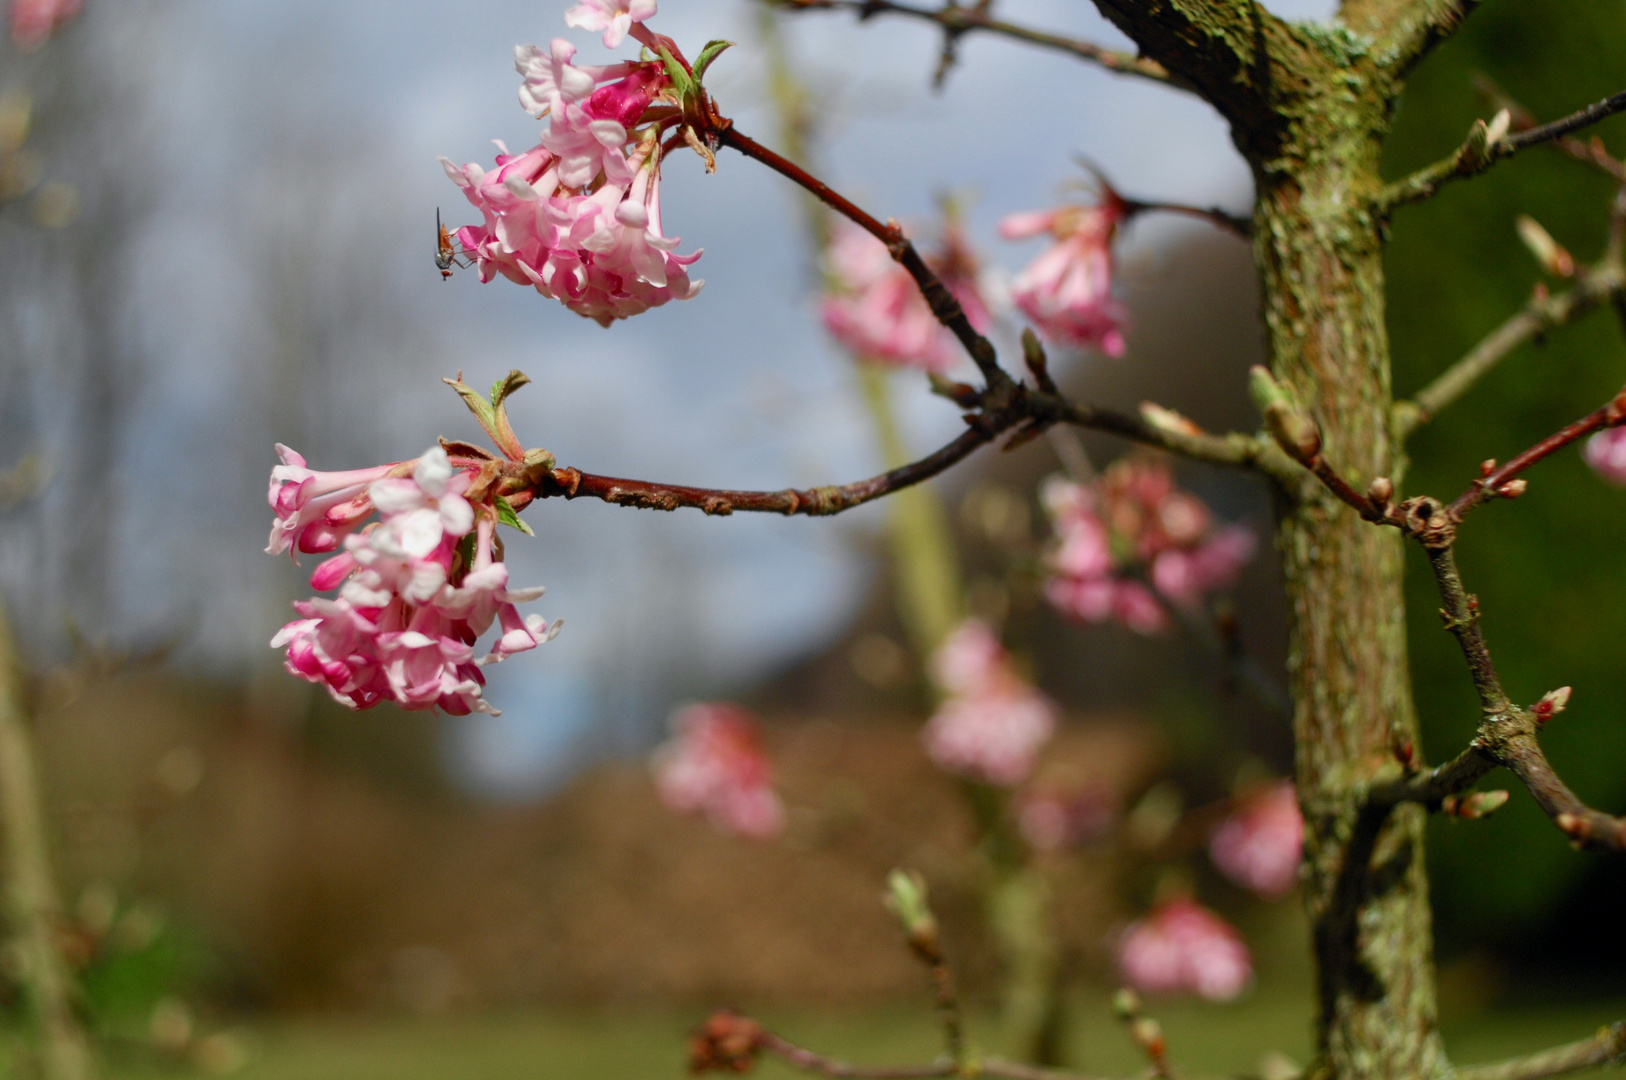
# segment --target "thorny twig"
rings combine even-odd
[[[1090,42],[1034,30],[990,17],[983,3],[968,7],[951,2],[940,8],[928,8],[887,0],[781,0],[782,6],[795,10],[843,10],[855,12],[861,20],[884,14],[907,16],[935,23],[944,33],[946,62],[940,64],[936,82],[941,83],[954,59],[954,47],[961,36],[972,31],[981,31],[1064,52],[1114,71],[1169,85],[1181,85],[1160,63],[1127,52],[1108,49]]]

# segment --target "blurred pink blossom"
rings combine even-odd
[[[1139,633],[1154,634],[1168,628],[1167,604],[1194,611],[1207,594],[1228,587],[1256,549],[1253,531],[1238,525],[1215,526],[1208,508],[1194,497],[1175,488],[1170,470],[1156,462],[1131,457],[1115,464],[1089,487],[1057,476],[1045,482],[1040,495],[1052,522],[1055,539],[1046,561],[1045,596],[1057,609],[1089,623],[1115,619]]]
[[[81,6],[80,0],[11,0],[10,11],[10,27],[13,41],[19,48],[27,50],[39,47],[61,26],[78,14]]]
[[[826,330],[860,359],[942,373],[950,368],[963,353],[956,337],[936,320],[910,273],[895,261],[883,243],[854,223],[841,221],[824,256],[832,287],[820,305]],[[943,249],[927,261],[963,306],[973,327],[986,331],[992,320],[977,285],[977,263],[957,229],[949,225],[945,232]]]
[[[978,620],[968,619],[939,647],[932,664],[934,679],[947,696],[922,732],[928,755],[943,770],[995,785],[1015,786],[1031,775],[1038,752],[1054,733],[1057,711],[1054,703],[1012,671],[1009,658],[989,627]]]
[[[1023,837],[1032,848],[1041,851],[1056,851],[1086,843],[1103,835],[1112,827],[1118,812],[1116,801],[1103,790],[1064,791],[1040,789],[1024,792],[1017,803],[1017,825]]]
[[[1119,943],[1118,959],[1122,975],[1132,987],[1146,993],[1194,993],[1212,1001],[1232,1000],[1246,988],[1252,975],[1250,954],[1237,931],[1217,915],[1184,897],[1165,904],[1126,929]]]
[[[347,473],[313,473],[296,453],[279,446],[282,463],[272,473],[271,503],[279,514],[270,550],[274,552],[298,543],[305,550],[331,550],[337,545],[332,524],[299,526],[300,515],[328,500],[341,499],[344,550],[317,567],[311,585],[319,592],[339,589],[337,598],[316,597],[293,605],[302,617],[283,626],[270,645],[286,650],[286,668],[294,675],[325,686],[337,701],[360,710],[390,699],[405,709],[437,709],[456,715],[496,711],[483,698],[483,666],[551,640],[561,626],[534,615],[522,618],[515,605],[540,597],[542,589],[508,590],[506,565],[495,560],[495,507],[483,501],[477,506],[467,498],[475,470],[453,466],[444,449],[436,446],[416,461]],[[502,631],[490,653],[477,659],[473,643],[496,622]],[[471,563],[463,565],[458,542],[473,531]],[[301,542],[320,526],[322,548]],[[376,509],[379,521],[358,529]]]
[[[1067,206],[1052,210],[1013,214],[1002,221],[999,232],[1007,240],[1021,240],[1048,233],[1055,241],[1019,274],[1012,285],[1012,299],[1044,337],[1059,344],[1094,348],[1116,358],[1126,350],[1122,329],[1124,314],[1120,304],[1112,297],[1113,260],[1112,245],[1128,208],[1112,189],[1103,185],[1101,202],[1093,206]]]
[[[1626,427],[1615,427],[1596,434],[1588,442],[1584,451],[1585,460],[1600,476],[1617,485],[1626,486]]]
[[[476,261],[482,282],[501,275],[553,299],[604,326],[674,300],[692,299],[704,282],[689,279],[687,269],[701,254],[677,255],[678,238],[663,235],[659,198],[659,149],[654,128],[633,130],[645,111],[668,86],[659,62],[632,62],[598,67],[573,65],[574,45],[557,38],[546,52],[532,45],[516,48],[516,66],[523,78],[519,99],[528,112],[548,120],[538,145],[515,156],[500,142],[496,166],[489,171],[474,163],[459,167],[442,157],[446,172],[483,216],[483,223],[457,229],[457,241]]]
[[[1216,830],[1210,840],[1209,852],[1214,862],[1228,878],[1268,899],[1278,899],[1290,893],[1296,884],[1302,853],[1303,821],[1292,781],[1283,780],[1268,785],[1244,798],[1241,804]]]
[[[657,10],[656,0],[583,0],[567,12],[564,18],[568,26],[593,32],[603,31],[603,46],[612,49],[618,48],[636,23],[642,23],[655,15]]]
[[[784,808],[772,785],[771,765],[762,748],[753,716],[745,709],[728,703],[701,703],[679,710],[671,719],[672,736],[654,755],[653,766],[658,794],[668,807],[679,812],[703,812],[718,829],[743,836],[763,838],[778,834],[784,827]]]

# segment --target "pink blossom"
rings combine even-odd
[[[821,314],[827,331],[862,360],[946,372],[963,353],[956,337],[936,320],[910,273],[894,260],[884,244],[858,225],[842,221],[824,255],[832,287],[821,303]],[[976,261],[955,228],[946,229],[944,249],[927,261],[961,303],[973,327],[986,331],[992,319],[976,285]]]
[[[80,0],[12,0],[10,8],[10,24],[13,41],[21,49],[28,50],[39,47],[61,26],[78,14],[81,6]]]
[[[784,808],[772,785],[771,765],[761,746],[754,718],[742,707],[724,703],[706,703],[689,706],[675,713],[671,721],[673,737],[656,751],[652,762],[658,794],[666,805],[677,812],[704,812],[715,827],[727,832],[760,839],[778,834],[784,827]]]
[[[640,24],[657,14],[657,0],[583,0],[565,14],[566,25],[591,32],[603,31],[603,43],[606,48],[617,49],[636,23]]]
[[[346,535],[372,513],[372,504],[366,493],[369,484],[388,475],[399,463],[343,472],[318,472],[308,469],[304,457],[278,443],[276,449],[282,463],[271,471],[268,500],[276,515],[266,552],[275,555],[283,551],[315,553],[334,550]]]
[[[1133,457],[1114,464],[1090,487],[1057,477],[1046,482],[1040,495],[1052,522],[1055,540],[1046,560],[1045,596],[1055,608],[1088,623],[1114,619],[1140,633],[1157,634],[1169,626],[1169,604],[1186,609],[1198,609],[1207,594],[1230,586],[1256,547],[1253,531],[1237,525],[1215,526],[1208,509],[1196,498],[1177,489],[1166,466]]]
[[[273,471],[271,499],[282,527],[284,514],[296,521],[305,508],[337,496],[362,509],[346,512],[344,550],[319,566],[310,579],[316,591],[339,590],[336,599],[318,597],[293,605],[302,617],[285,625],[270,644],[286,650],[286,668],[294,675],[325,686],[336,700],[360,710],[390,699],[405,709],[437,709],[456,715],[496,711],[483,698],[483,666],[550,640],[560,628],[536,615],[521,617],[515,605],[538,597],[542,589],[508,590],[506,566],[494,559],[496,511],[485,492],[478,506],[468,498],[476,470],[454,467],[444,449],[436,446],[416,461],[349,473],[311,473],[296,453],[278,447],[284,463]],[[490,653],[476,659],[474,643],[495,621],[503,630]],[[458,542],[473,531],[471,564],[463,567]],[[358,529],[376,509],[379,521]],[[355,478],[378,474],[363,486]],[[313,497],[307,488],[331,488]]]
[[[1584,451],[1584,459],[1600,476],[1617,485],[1626,486],[1626,427],[1615,427],[1594,435],[1588,442]]]
[[[1113,799],[1104,791],[1087,789],[1080,791],[1038,790],[1025,792],[1017,803],[1017,825],[1027,843],[1038,851],[1056,851],[1088,842],[1105,834],[1111,827],[1117,816],[1117,808]]]
[[[943,770],[996,785],[1016,786],[1032,773],[1038,752],[1054,733],[1057,709],[1052,702],[1011,670],[1009,658],[989,628],[978,620],[968,620],[945,641],[933,659],[934,678],[948,695],[922,732],[928,755]]]
[[[648,62],[594,67],[573,66],[574,46],[559,38],[546,53],[532,45],[516,49],[516,66],[524,78],[519,97],[526,110],[548,121],[538,145],[516,156],[500,143],[496,166],[489,171],[474,163],[458,167],[442,157],[446,172],[483,216],[483,223],[457,229],[458,242],[475,260],[483,282],[502,275],[604,325],[698,293],[704,282],[689,279],[687,268],[702,254],[677,255],[678,238],[664,236],[659,207],[659,133],[654,125],[635,129],[647,108],[667,89],[667,79],[660,64]]]
[[[1133,987],[1146,993],[1169,993],[1192,992],[1212,1001],[1232,1000],[1244,990],[1252,977],[1251,959],[1245,944],[1234,928],[1212,912],[1185,898],[1167,903],[1126,929],[1119,943],[1118,962],[1124,978]]]
[[[1267,786],[1244,799],[1241,806],[1219,826],[1211,838],[1209,849],[1213,861],[1228,878],[1268,899],[1278,899],[1292,891],[1297,880],[1302,851],[1303,823],[1294,785],[1291,781],[1283,780]]]
[[[1128,209],[1112,189],[1103,187],[1102,201],[1093,207],[1067,206],[1053,210],[1010,215],[999,226],[1002,237],[1016,241],[1047,233],[1056,241],[1019,274],[1012,286],[1012,298],[1044,337],[1061,344],[1096,348],[1116,358],[1125,351],[1122,308],[1111,295],[1113,270],[1112,243]]]

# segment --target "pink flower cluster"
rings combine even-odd
[[[752,715],[740,706],[723,703],[702,703],[683,708],[672,717],[673,737],[655,752],[653,764],[657,790],[665,805],[679,812],[703,812],[719,830],[760,839],[778,834],[784,827],[784,806],[772,786],[771,766],[763,750]]]
[[[987,624],[969,618],[941,645],[932,659],[932,675],[946,698],[926,726],[923,735],[928,755],[943,770],[983,782],[1009,787],[1022,783],[1032,772],[1038,752],[1054,733],[1057,716],[1056,705],[1012,671],[1009,657]]]
[[[1118,958],[1121,971],[1130,986],[1147,993],[1195,993],[1211,1001],[1232,1000],[1246,988],[1252,976],[1251,958],[1247,948],[1237,931],[1213,912],[1184,897],[1162,905],[1146,917],[1131,924],[1119,941]]]
[[[1055,242],[1022,271],[1012,285],[1012,299],[1044,337],[1058,344],[1097,349],[1115,358],[1123,355],[1126,345],[1122,330],[1125,316],[1120,304],[1112,297],[1113,259],[1112,244],[1129,208],[1115,192],[1103,184],[1101,201],[1093,206],[1068,206],[1007,216],[999,226],[1002,238],[1019,241],[1047,233]]]
[[[1296,884],[1302,854],[1303,820],[1292,781],[1283,780],[1265,786],[1243,798],[1240,806],[1219,826],[1210,839],[1209,853],[1214,862],[1229,879],[1267,899],[1278,899],[1290,893]]]
[[[80,0],[11,0],[10,11],[10,30],[14,43],[20,48],[26,50],[36,48],[44,43],[58,28],[78,14],[81,6]]]
[[[1052,522],[1057,540],[1047,559],[1046,597],[1056,608],[1083,621],[1098,622],[1113,618],[1141,634],[1161,633],[1169,624],[1165,602],[1189,609],[1198,607],[1207,593],[1229,586],[1255,550],[1253,531],[1238,525],[1216,526],[1203,502],[1176,488],[1168,468],[1154,461],[1136,458],[1115,462],[1091,488],[1056,476],[1045,483],[1041,495]]]
[[[459,167],[442,157],[447,173],[484,217],[483,223],[457,229],[458,243],[475,259],[483,282],[500,274],[604,325],[698,293],[704,282],[690,279],[687,269],[702,254],[676,255],[677,239],[663,234],[659,202],[660,136],[656,125],[637,127],[647,108],[667,89],[669,81],[660,62],[630,62],[604,66],[573,66],[574,45],[557,38],[546,52],[532,45],[516,48],[516,66],[523,78],[519,99],[528,112],[548,122],[538,145],[515,156],[501,142],[494,169],[472,163]],[[610,0],[590,0],[570,11],[572,24],[605,29],[605,42],[626,33],[623,21],[640,40],[650,36],[637,22],[653,12],[655,4],[640,0],[624,10]]]
[[[1626,486],[1626,427],[1615,427],[1596,434],[1588,442],[1584,451],[1584,458],[1588,465],[1604,478],[1617,485]]]
[[[304,457],[279,444],[280,465],[272,469],[269,500],[276,515],[267,552],[339,552],[316,568],[310,582],[318,593],[338,589],[336,598],[316,597],[293,605],[302,618],[287,623],[270,642],[274,648],[286,648],[286,667],[293,675],[324,686],[337,701],[360,710],[388,700],[410,710],[439,709],[455,715],[498,712],[483,699],[483,666],[551,640],[561,626],[534,615],[522,618],[515,605],[540,597],[542,588],[509,590],[507,566],[494,558],[495,505],[467,498],[478,470],[455,468],[443,448],[435,447],[416,460],[347,472],[319,472],[308,469]],[[502,632],[489,653],[476,659],[473,643],[495,623]],[[376,510],[379,520],[363,527]]]
[[[841,221],[824,256],[831,287],[821,303],[821,315],[829,333],[862,360],[943,373],[963,354],[957,339],[934,316],[911,275],[892,258],[884,243],[852,222]],[[985,332],[993,320],[977,286],[977,262],[956,228],[946,228],[943,247],[928,263],[960,302],[974,328]]]

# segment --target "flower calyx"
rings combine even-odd
[[[708,41],[691,66],[671,38],[655,36],[655,49],[664,67],[669,83],[668,93],[675,98],[681,112],[683,141],[703,159],[708,174],[716,171],[715,152],[719,145],[721,133],[733,123],[718,112],[715,100],[707,93],[703,84],[704,75],[714,60],[735,43],[722,40]]]

